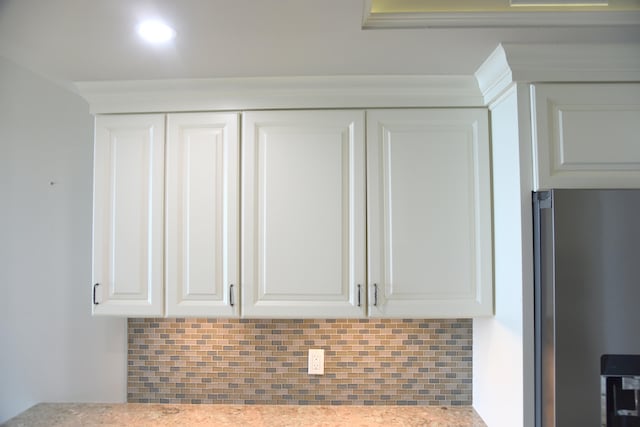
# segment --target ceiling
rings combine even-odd
[[[549,28],[404,29],[362,30],[364,0],[18,0],[0,0],[0,55],[59,82],[172,78],[242,77],[247,76],[425,74],[429,75],[472,74],[499,42],[585,43],[640,42],[640,30],[637,26]],[[177,30],[177,38],[169,46],[151,48],[139,40],[135,32],[136,22],[146,17],[161,17]]]

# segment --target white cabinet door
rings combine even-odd
[[[275,112],[248,112],[243,115],[242,160],[242,203],[241,226],[243,231],[241,255],[242,283],[242,314],[246,317],[322,317],[359,317],[365,314],[364,288],[365,272],[365,190],[364,111],[279,111]]]
[[[164,115],[116,115],[95,117],[93,241],[93,271],[94,295],[93,314],[100,315],[157,316],[163,314],[163,208],[164,176]]]
[[[625,83],[621,84],[537,84],[533,86],[532,107],[534,127],[533,131],[534,153],[534,185],[537,190],[557,188],[640,188],[640,84]]]
[[[465,317],[492,314],[492,266],[490,168],[487,111],[475,109],[458,110],[373,110],[367,112],[368,237],[369,256],[368,263],[369,303],[370,315],[374,317]]]
[[[199,113],[195,114],[169,114],[167,120],[166,200],[166,272],[167,316],[236,316],[238,312],[237,294],[238,284],[239,202],[238,113]]]

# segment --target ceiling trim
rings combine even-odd
[[[386,76],[330,76],[235,78],[83,82],[74,82],[76,90],[89,104],[92,114],[186,111],[224,111],[258,109],[350,108],[439,107],[477,107],[485,105],[475,76],[410,76],[390,75]]]
[[[547,11],[469,12],[371,12],[370,1],[365,1],[364,15],[362,29],[417,28],[480,28],[484,27],[497,28],[542,27],[577,26],[605,26],[640,25],[640,11]]]
[[[477,70],[475,75],[486,105],[491,103],[514,83],[561,82],[640,82],[640,44],[500,44]]]
[[[78,82],[74,84],[77,91],[90,105],[90,111],[95,114],[188,111],[225,111],[261,109],[376,108],[417,107],[484,107],[500,96],[514,83],[559,82],[640,82],[640,44],[500,44],[473,75],[443,76],[439,75],[333,76],[308,76],[118,81]]]

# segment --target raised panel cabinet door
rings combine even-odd
[[[243,114],[242,147],[242,190],[241,227],[243,231],[241,252],[242,300],[242,316],[247,317],[298,318],[307,317],[362,317],[365,312],[364,286],[365,274],[365,190],[364,111],[279,111],[275,112],[248,112]]]
[[[166,169],[166,243],[165,252],[166,284],[166,311],[168,316],[209,317],[214,316],[235,316],[239,313],[237,299],[238,280],[239,210],[239,115],[235,113],[187,113],[183,114],[169,114],[167,118]]]
[[[374,317],[434,317],[447,318],[492,315],[492,265],[490,167],[487,111],[478,109],[445,110],[367,110],[368,240],[369,314]]]
[[[602,84],[558,84],[537,84],[532,86],[532,99],[534,158],[534,185],[537,190],[547,190],[555,188],[640,188],[640,83]]]
[[[93,240],[93,315],[159,316],[163,314],[163,205],[164,183],[164,115],[116,115],[112,116],[97,116],[95,122],[94,177]]]

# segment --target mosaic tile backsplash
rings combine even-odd
[[[372,319],[296,320],[199,319],[128,319],[128,401],[142,403],[298,404],[350,405],[472,405],[472,319],[418,320]],[[325,349],[325,376],[307,375],[307,355],[309,347]]]

